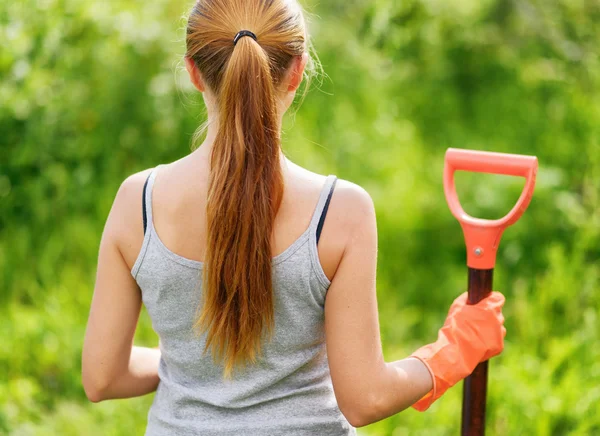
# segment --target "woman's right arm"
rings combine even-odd
[[[466,306],[466,295],[457,298],[451,309],[446,323],[439,333],[438,341],[420,349],[415,354],[419,358],[411,357],[390,363],[384,361],[381,344],[376,294],[377,238],[375,210],[369,194],[357,185],[351,185],[351,192],[346,191],[340,200],[351,203],[352,221],[345,249],[326,296],[325,309],[325,326],[328,358],[333,385],[339,408],[353,426],[361,427],[386,418],[411,406],[428,394],[419,404],[419,410],[424,410],[450,386],[468,375],[479,362],[497,354],[502,350],[505,332],[501,310],[504,299],[498,292],[474,306]],[[481,327],[487,328],[487,335],[471,335]]]

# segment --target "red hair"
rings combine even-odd
[[[196,328],[207,333],[206,350],[210,349],[214,357],[223,361],[225,376],[229,376],[237,365],[255,361],[260,352],[263,335],[272,333],[274,322],[274,299],[272,285],[272,271],[271,238],[274,220],[282,199],[284,186],[280,163],[280,131],[276,89],[294,58],[303,55],[307,50],[306,32],[301,7],[293,0],[199,0],[192,10],[187,27],[187,57],[194,61],[208,87],[215,95],[218,108],[218,132],[212,149],[207,206],[207,248],[203,271],[203,293]],[[258,39],[242,36],[234,46],[234,37],[241,30],[252,31]]]

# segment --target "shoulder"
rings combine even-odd
[[[332,196],[327,219],[331,220],[330,233],[334,238],[339,240],[339,253],[345,253],[352,247],[363,247],[366,252],[373,242],[377,240],[377,224],[374,203],[371,196],[367,190],[361,186],[350,181],[338,178],[334,192]]]
[[[334,192],[331,199],[329,211],[336,218],[335,221],[344,228],[345,232],[350,233],[361,227],[367,226],[371,227],[375,225],[375,208],[373,200],[371,196],[367,190],[361,186],[353,182],[338,178],[336,184]]]
[[[141,197],[144,185],[153,169],[147,169],[131,175],[126,178],[121,184],[115,198],[115,204],[126,208],[126,207],[134,198],[138,198],[141,203]]]
[[[153,169],[148,169],[129,176],[122,182],[117,193],[109,216],[109,220],[112,218],[117,220],[121,230],[129,230],[126,228],[137,224],[141,225],[142,219],[142,197],[143,189],[145,182]]]
[[[128,176],[121,184],[116,195],[106,223],[103,238],[107,238],[118,247],[127,262],[132,264],[135,260],[135,254],[141,246],[144,238],[143,226],[142,199],[143,187],[152,170],[151,168]]]
[[[354,223],[361,220],[366,216],[374,214],[374,203],[371,196],[367,190],[361,186],[353,182],[337,177],[335,188],[329,205],[328,214],[338,215],[343,222]],[[299,185],[304,186],[311,185],[311,191],[320,190],[327,176],[322,174],[317,174],[290,162],[290,166],[294,169],[294,173],[298,176]]]
[[[338,178],[334,192],[335,194],[338,206],[342,211],[354,214],[363,214],[372,212],[374,209],[374,204],[371,196],[366,189],[359,185],[350,181]]]
[[[373,240],[376,240],[376,223],[373,202],[368,192],[358,184],[338,178],[330,202],[327,214],[321,235],[321,241],[318,245],[318,252],[323,270],[330,281],[332,281],[337,272],[343,257],[351,248],[364,247],[364,252],[368,252]],[[362,245],[360,241],[368,241]]]

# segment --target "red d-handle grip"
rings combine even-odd
[[[513,224],[520,218],[527,208],[533,195],[538,167],[537,157],[520,155],[457,149],[450,148],[446,151],[444,173],[444,189],[449,208],[462,227],[467,248],[467,264],[470,268],[481,269],[492,269],[495,265],[497,249],[504,229]],[[459,201],[454,181],[454,172],[465,171],[486,173],[524,177],[526,181],[523,191],[515,206],[505,217],[497,220],[486,220],[472,217],[465,212]]]

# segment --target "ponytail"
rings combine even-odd
[[[208,333],[206,347],[211,349],[214,355],[224,359],[226,374],[230,374],[234,366],[246,360],[254,362],[260,350],[260,342],[265,330],[271,333],[274,322],[274,312],[271,267],[271,237],[274,219],[280,204],[283,192],[283,180],[280,165],[278,125],[274,86],[266,54],[254,39],[246,37],[238,41],[226,67],[219,95],[219,125],[218,134],[212,149],[207,210],[207,252],[204,274],[203,308],[196,325]]]
[[[262,338],[271,337],[274,326],[274,301],[272,275],[271,238],[275,217],[280,206],[284,190],[280,158],[280,130],[276,88],[294,57],[303,55],[306,47],[304,22],[299,6],[292,0],[273,0],[266,2],[255,0],[198,0],[190,16],[187,34],[188,57],[194,60],[209,88],[215,95],[218,111],[218,130],[211,154],[207,209],[207,248],[203,270],[203,293],[195,328],[206,335],[206,351],[210,350],[214,358],[223,362],[225,376],[230,376],[236,367],[255,362],[260,354]],[[240,37],[238,32],[246,28],[251,30]]]

